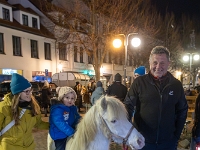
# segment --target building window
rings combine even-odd
[[[47,60],[51,60],[51,44],[49,43],[44,43],[45,59]]]
[[[67,55],[66,48],[66,44],[64,43],[59,43],[59,60],[67,60]]]
[[[89,56],[88,54],[88,64],[92,64],[93,60],[93,55],[91,51]]]
[[[30,40],[31,44],[31,58],[39,58],[38,55],[38,42],[34,40]]]
[[[4,54],[4,46],[3,33],[0,33],[0,54]]]
[[[2,11],[3,15],[3,19],[5,20],[9,20],[10,22],[10,16],[9,9],[3,8],[2,9],[3,13]]]
[[[32,27],[38,29],[38,27],[37,18],[32,17]]]
[[[13,41],[13,55],[16,56],[22,56],[21,49],[21,38],[16,36],[14,36],[12,37]]]
[[[74,62],[79,62],[77,60],[77,56],[78,50],[77,46],[74,46]]]
[[[28,16],[23,14],[22,15],[23,25],[28,26]]]
[[[83,63],[83,49],[84,48],[80,47],[80,63]]]

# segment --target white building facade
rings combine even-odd
[[[34,11],[26,9],[19,5],[11,5],[5,1],[1,0],[0,3],[0,75],[7,80],[6,75],[11,75],[13,71],[22,75],[28,79],[28,80],[32,81],[33,76],[39,74],[43,74],[47,68],[49,77],[50,75],[56,73],[56,61],[55,52],[56,54],[55,45],[55,40],[54,36],[47,32],[47,35],[44,31],[48,31],[43,27],[41,27],[39,15],[34,12]]]
[[[60,72],[66,71],[77,72],[90,75],[92,76],[95,75],[94,69],[86,52],[82,51],[84,47],[78,42],[73,42],[69,41],[73,38],[73,34],[70,33],[68,39],[64,40],[59,38],[63,31],[62,27],[56,25],[46,16],[51,14],[55,15],[55,12],[46,12],[46,14],[42,13],[38,5],[40,1],[28,0],[8,0],[8,2],[0,0],[0,43],[2,42],[4,46],[0,46],[0,74],[3,74],[3,69],[9,69],[16,70],[30,80],[32,80],[32,77],[38,74],[40,75],[44,75],[44,71],[48,70],[50,78],[54,74]],[[117,73],[121,74],[123,79],[124,73],[124,65],[121,63],[118,64],[110,60],[110,54],[107,54],[104,62],[101,67],[101,76],[106,76],[108,84],[111,84],[114,79],[114,75]],[[133,66],[126,65],[126,71],[127,79],[131,84],[133,80]],[[11,25],[13,22],[13,28],[5,23],[5,19],[3,19],[3,12],[2,8],[5,8],[9,10],[10,17],[9,21]],[[14,54],[13,37],[20,43],[21,53],[16,55]],[[42,33],[44,29],[51,33],[46,35]],[[20,28],[15,27],[16,22],[22,27]],[[50,51],[47,58],[45,51]],[[80,36],[84,36],[86,35],[80,32]],[[54,28],[49,28],[49,26],[54,26]],[[76,27],[80,28],[80,24]],[[32,52],[36,50],[36,54]],[[65,29],[65,32],[68,32],[67,29]],[[11,60],[13,61],[6,61]]]

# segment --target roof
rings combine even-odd
[[[87,23],[88,21],[87,19],[83,18],[83,16],[81,16],[81,17],[76,15],[75,10],[69,12],[67,9],[62,7],[62,8],[58,6],[53,4],[50,2],[47,1],[49,0],[29,0],[31,3],[41,11],[50,19],[56,24],[61,26],[63,25],[58,23],[60,22],[57,21],[48,14],[48,12],[52,12],[56,11],[64,14],[67,20],[68,20],[72,19],[77,18],[83,22]]]
[[[41,23],[40,25],[40,29],[41,30],[30,27],[22,25],[14,19],[13,18],[13,22],[1,19],[0,20],[0,26],[2,26],[14,29],[25,32],[41,36],[49,38],[55,39],[54,35],[47,30]]]
[[[20,10],[34,15],[39,16],[37,13],[30,8],[24,8],[22,5],[18,4],[14,4],[16,5],[12,5],[14,6],[13,11],[18,10]]]
[[[12,7],[14,7],[10,4],[5,0],[0,0],[0,3],[8,6]]]
[[[57,10],[62,11],[60,10],[65,11],[63,9],[56,6],[50,2],[49,2],[46,0],[29,0],[31,3],[41,11],[44,12],[49,12]]]
[[[17,21],[13,18],[13,22],[7,20],[1,19],[0,20],[0,26],[2,26],[14,29],[25,32],[41,36],[48,38],[50,38],[55,39],[54,35],[50,32],[41,24],[40,25],[40,29],[37,29],[35,28],[22,25]],[[13,10],[21,10],[25,12],[39,16],[37,13],[30,8],[25,8],[21,5],[19,4],[11,5],[5,0],[0,0],[0,3],[4,4],[13,8]]]

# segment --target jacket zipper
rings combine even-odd
[[[155,85],[157,90],[159,91],[160,98],[161,102],[160,105],[160,109],[158,121],[158,128],[157,133],[156,144],[158,144],[158,140],[159,132],[161,117],[162,107],[162,94],[163,92],[166,88],[167,87],[171,84],[167,84],[163,89],[161,93],[160,91],[156,85]]]

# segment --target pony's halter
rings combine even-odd
[[[124,150],[128,149],[129,148],[125,148],[125,146],[131,133],[134,128],[134,126],[131,127],[125,138],[122,137],[116,134],[115,134],[111,131],[103,117],[100,115],[99,114],[101,121],[102,119],[102,122],[106,127],[109,132],[109,138],[111,141],[112,137],[115,137],[123,139],[123,146]],[[132,150],[136,150],[135,149],[132,145],[128,145],[130,146]]]

